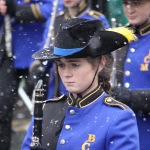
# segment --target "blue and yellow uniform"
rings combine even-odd
[[[50,64],[51,68],[49,70],[49,76],[48,90],[47,99],[54,98],[52,97],[57,97],[63,94],[67,94],[68,92],[64,86],[62,82],[59,77],[57,70],[57,67],[54,63]],[[92,10],[88,7],[87,3],[84,3],[79,9],[79,11],[76,17],[93,20],[96,19],[102,20],[106,28],[110,27],[109,26],[108,22],[105,16],[99,12]],[[68,19],[70,17],[68,12],[66,11],[61,11],[57,16],[56,21],[55,19],[55,24],[54,35],[58,32],[59,26],[64,20],[64,19]],[[29,127],[28,131],[23,144],[22,149],[28,148],[29,150],[29,143],[31,143],[32,130],[33,122],[33,117]],[[44,40],[43,45],[46,40],[48,32],[48,28],[50,23],[50,19],[48,19],[47,22],[47,27],[45,31],[43,37],[44,35]]]
[[[68,59],[69,61],[77,58],[84,59],[90,57],[94,59],[102,56],[106,58],[106,63],[104,68],[99,72],[97,72],[100,67],[100,60],[96,70],[90,69],[94,72],[93,79],[85,88],[74,91],[67,96],[56,97],[45,101],[43,107],[43,117],[40,115],[34,118],[34,127],[37,127],[38,123],[40,128],[34,128],[33,141],[32,142],[31,149],[38,149],[42,150],[47,149],[59,150],[66,149],[83,149],[81,150],[89,149],[100,150],[132,149],[139,150],[139,142],[138,133],[135,115],[131,109],[124,104],[117,101],[108,95],[110,88],[110,83],[109,83],[113,60],[112,56],[110,53],[115,50],[126,45],[133,39],[135,39],[134,33],[124,27],[124,30],[130,34],[131,39],[127,36],[123,35],[119,32],[115,31],[115,32],[106,30],[102,21],[100,20],[91,20],[80,18],[71,18],[73,19],[68,19],[62,22],[56,37],[54,46],[51,46],[35,53],[32,57],[38,60],[45,60],[54,61],[59,60],[63,62],[62,58]],[[23,146],[29,147],[30,144],[27,137],[23,144]],[[38,134],[40,135],[35,135],[38,129],[41,131],[41,126],[43,131]],[[33,131],[31,125],[28,131],[29,132]],[[92,83],[97,79],[97,85]],[[90,89],[92,84],[94,86],[94,90]],[[72,69],[76,72],[82,70],[74,70],[76,67]],[[37,139],[39,139],[40,143],[36,143]],[[69,79],[74,76],[72,73]],[[95,65],[92,60],[91,64]],[[94,78],[99,75],[98,79]],[[38,110],[36,106],[34,110]],[[39,103],[39,100],[34,103]],[[64,71],[66,68],[62,68]],[[67,70],[71,68],[68,67]],[[61,71],[60,74],[62,78]],[[84,81],[87,82],[88,79]]]
[[[149,115],[150,109],[150,79],[149,81],[150,75],[150,42],[149,44],[150,36],[150,24],[147,25],[139,29],[131,25],[127,26],[135,30],[135,32],[138,38],[138,41],[134,41],[123,51],[117,51],[117,62],[117,70],[121,70],[125,73],[121,74],[118,74],[117,77],[118,81],[118,85],[122,85],[121,86],[126,88],[130,93],[129,94],[130,96],[128,101],[124,101],[124,103],[129,104],[136,114],[137,122],[139,131],[140,143],[140,149],[143,150],[147,150],[147,149],[150,145],[149,141],[150,137],[149,130],[150,132],[150,113]],[[120,94],[120,99],[122,99],[122,97]]]
[[[51,66],[53,66],[50,70],[50,76],[48,88],[48,93],[47,98],[57,97],[65,93],[67,93],[66,89],[60,80],[58,76],[57,70],[54,68],[57,68],[53,65]],[[92,20],[96,19],[101,20],[104,24],[106,28],[109,28],[109,25],[107,20],[105,16],[101,13],[91,9],[92,8],[89,8],[87,3],[85,3],[81,6],[80,7],[78,13],[74,17],[87,19]],[[55,24],[54,35],[58,32],[59,26],[64,20],[70,18],[70,16],[67,10],[63,11],[61,11],[57,16],[56,21],[55,19]],[[48,19],[47,22],[46,29],[44,33],[44,42],[45,42],[47,37],[48,29],[50,23],[50,19]]]
[[[70,150],[70,148],[73,150],[84,150],[88,149],[95,150],[120,150],[125,150],[130,149],[139,150],[138,139],[138,134],[135,115],[131,109],[124,104],[117,101],[109,96],[102,90],[99,85],[97,88],[77,102],[74,99],[71,94],[67,97],[68,96],[61,96],[61,98],[58,98],[47,100],[43,106],[43,116],[42,135],[43,133],[42,140],[42,146],[48,149],[63,150]],[[30,142],[25,140],[23,145],[22,150],[28,149],[25,147],[25,143],[29,148]],[[126,139],[127,137],[128,134],[128,140]]]

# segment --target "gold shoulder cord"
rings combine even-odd
[[[116,100],[111,97],[107,97],[104,99],[104,103],[110,106],[118,106],[122,108],[123,110],[130,109],[128,106]]]

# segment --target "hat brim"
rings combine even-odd
[[[32,58],[39,60],[47,60],[51,59],[52,60],[60,58],[60,56],[54,54],[54,47],[52,46],[50,47],[48,47],[38,51],[32,55]]]
[[[53,60],[65,57],[68,58],[81,58],[90,56],[92,57],[96,57],[98,56],[107,54],[112,52],[113,51],[118,49],[128,44],[128,42],[126,38],[121,34],[116,32],[110,31],[100,31],[95,35],[93,36],[88,44],[82,49],[81,50],[65,56],[61,56],[56,54],[54,54],[54,47],[44,48],[44,49],[37,52],[32,55],[32,58],[40,60],[49,60],[53,61]]]

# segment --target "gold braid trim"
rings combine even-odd
[[[38,15],[36,11],[35,5],[33,4],[31,4],[31,9],[35,18],[38,20]]]
[[[31,4],[31,9],[35,18],[38,20],[45,20],[42,15],[41,11],[39,7],[39,4]]]
[[[39,20],[45,20],[45,19],[42,15],[42,13],[40,9],[39,4],[35,4],[36,10],[39,17]]]

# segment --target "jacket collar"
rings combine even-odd
[[[141,28],[139,28],[130,24],[127,25],[127,27],[132,28],[136,34],[141,34],[139,35],[143,36],[149,33],[150,33],[150,23],[146,25]]]
[[[83,13],[88,9],[88,5],[85,1],[85,3],[82,3],[84,4],[80,6],[78,12],[74,17],[77,17]],[[70,15],[67,10],[66,10],[64,14],[64,18],[66,19],[71,18]]]
[[[96,89],[86,95],[81,99],[77,101],[77,99],[76,101],[72,94],[69,94],[67,101],[68,99],[68,105],[73,106],[80,108],[81,108],[85,107],[91,104],[95,101],[97,100],[97,98],[102,96],[104,92],[102,88],[100,87],[102,86],[98,86]]]

